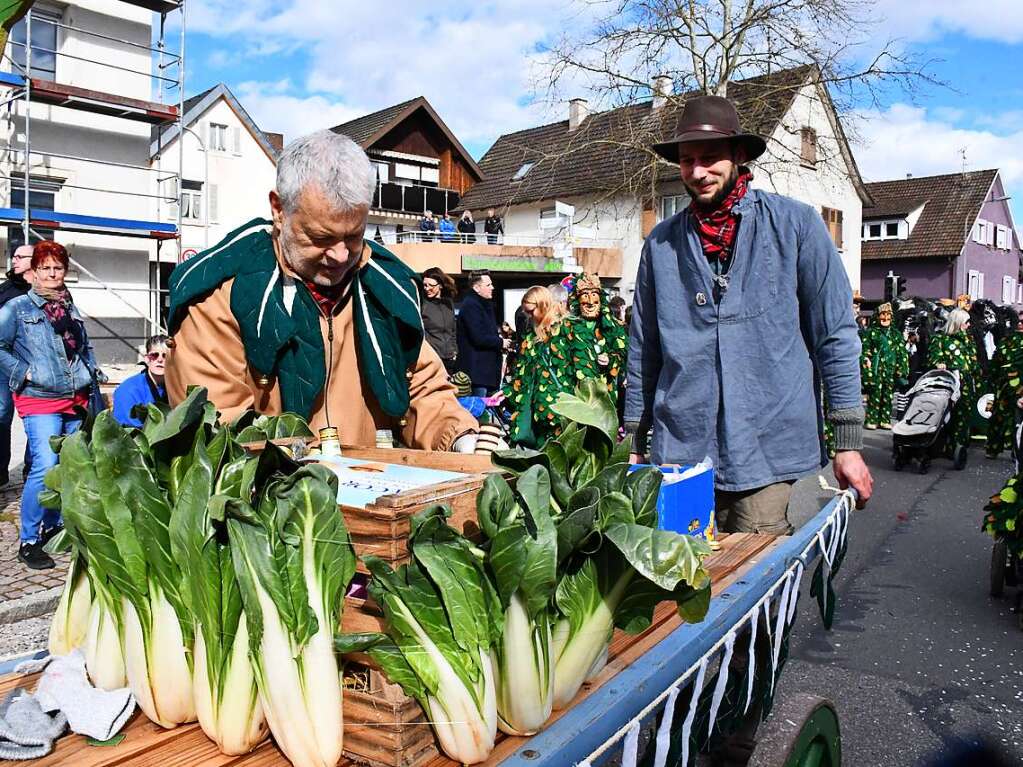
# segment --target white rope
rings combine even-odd
[[[700,662],[698,674],[693,686],[693,690],[686,718],[684,721],[681,737],[682,741],[682,752],[679,764],[688,765],[689,745],[690,735],[698,704],[708,663],[708,659],[705,656]]]
[[[750,622],[751,628],[748,655],[747,686],[747,691],[746,700],[743,711],[744,715],[747,712],[752,701],[752,695],[756,662],[755,651],[758,625],[759,611],[759,604],[752,612]]]
[[[717,681],[711,703],[707,732],[708,739],[711,735],[716,718],[725,690],[729,673],[729,666],[733,654],[734,646],[737,635],[734,630],[728,633],[725,639],[725,647],[719,668]]]
[[[670,689],[656,738],[656,745],[654,767],[665,767],[670,747],[671,729],[677,697],[680,691],[678,686],[674,686]]]
[[[735,638],[748,622],[750,629],[749,659],[746,700],[743,713],[748,712],[752,700],[756,655],[755,651],[760,611],[765,613],[765,629],[771,642],[772,656],[772,691],[784,627],[792,622],[802,577],[810,554],[816,548],[824,560],[825,574],[829,573],[831,564],[847,534],[852,500],[851,493],[832,488],[840,495],[835,509],[804,549],[792,562],[750,610],[743,616],[693,664],[665,690],[657,696],[634,717],[590,754],[578,767],[590,767],[592,762],[625,737],[666,700],[671,700],[658,728],[655,767],[662,767],[667,756],[674,705],[680,689],[695,672],[697,679],[684,726],[684,756],[688,758],[688,742],[695,710],[709,661],[724,648],[727,657],[729,640],[734,645]],[[770,606],[780,586],[782,590],[774,631],[771,626]],[[711,725],[717,715],[712,698],[713,715]],[[831,534],[826,541],[823,534],[830,529]]]
[[[638,742],[640,730],[640,724],[637,720],[632,725],[627,732],[623,746],[623,753],[621,763],[622,767],[636,767],[638,759]]]

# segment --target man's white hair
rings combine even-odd
[[[970,319],[970,315],[963,309],[957,308],[949,312],[944,329],[945,335],[951,335],[962,331]]]
[[[323,194],[335,210],[345,212],[361,207],[370,206],[376,181],[372,166],[365,152],[348,137],[325,129],[304,136],[289,143],[279,157],[277,167],[276,190],[285,211],[291,213],[296,210],[301,193],[312,186]]]

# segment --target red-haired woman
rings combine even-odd
[[[72,433],[80,427],[89,402],[94,377],[95,363],[82,317],[73,303],[64,281],[70,260],[66,249],[54,241],[42,241],[34,246],[31,264],[35,277],[32,289],[27,293],[11,300],[0,309],[0,373],[10,382],[15,408],[23,420],[32,462],[22,496],[19,560],[32,569],[46,569],[55,566],[53,561],[42,549],[43,545],[63,527],[59,512],[41,507],[38,498],[46,471],[58,462],[50,446],[50,437]]]

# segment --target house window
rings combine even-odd
[[[57,25],[61,20],[61,15],[33,9],[32,13],[31,76],[51,80],[56,80]],[[24,74],[26,65],[26,38],[27,20],[23,17],[10,31],[11,55],[17,71]]]
[[[685,195],[674,195],[661,197],[660,214],[660,220],[665,220],[675,215],[687,207],[689,201],[689,197]]]
[[[414,181],[418,182],[421,178],[421,166],[402,163],[395,163],[395,178],[405,180]]]
[[[865,239],[881,239],[882,235],[883,224],[877,223],[875,224],[871,224],[865,225]]]
[[[843,215],[841,210],[825,207],[821,207],[821,213],[835,246],[840,251],[843,247]]]
[[[1009,228],[1005,226],[999,225],[996,228],[996,247],[999,249],[1006,250],[1010,250]]]
[[[377,183],[387,183],[389,180],[389,171],[390,167],[388,163],[374,161],[372,164],[376,174]]]
[[[804,166],[815,167],[817,162],[817,135],[815,130],[808,127],[801,128],[801,149],[800,156],[801,162]]]
[[[62,183],[50,179],[30,178],[29,205],[30,210],[54,211],[56,198]],[[10,207],[23,211],[25,204],[25,190],[23,179],[14,179],[12,183]],[[8,242],[11,250],[25,243],[22,227],[19,223],[8,227]],[[33,233],[30,242],[36,242],[40,239],[52,239],[54,230],[33,227]]]
[[[181,193],[180,197],[181,213],[182,220],[188,222],[200,222],[203,218],[202,187],[202,182],[194,181],[183,179],[181,182]]]
[[[968,287],[967,291],[972,301],[984,298],[984,273],[974,270],[969,270],[968,275]]]
[[[984,245],[991,246],[995,244],[995,226],[992,222],[986,221],[982,219],[978,219],[975,226],[972,238],[974,242]]]
[[[1013,303],[1014,296],[1016,292],[1015,287],[1015,281],[1013,277],[1007,275],[1002,278],[1002,291],[1001,304],[1008,304]]]
[[[211,122],[209,125],[209,142],[208,149],[211,151],[224,152],[228,152],[228,126],[221,124]]]
[[[898,222],[886,222],[885,225],[885,235],[884,235],[886,239],[893,238],[898,238],[899,234],[899,226]]]
[[[527,162],[522,165],[514,175],[511,180],[514,181],[520,181],[527,175],[534,165],[535,163],[531,162]]]

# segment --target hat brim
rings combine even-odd
[[[766,143],[763,138],[755,134],[744,133],[738,134],[725,134],[707,131],[691,131],[679,135],[665,142],[659,143],[652,146],[653,151],[666,160],[673,163],[678,164],[679,160],[679,144],[700,141],[731,141],[742,145],[747,155],[746,161],[750,162],[756,159],[766,151]]]

